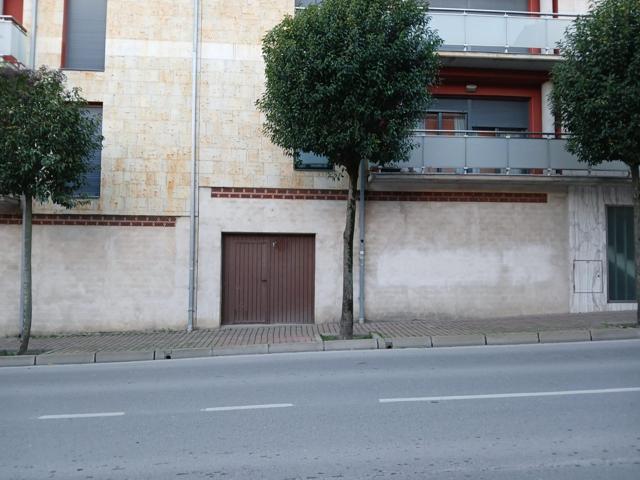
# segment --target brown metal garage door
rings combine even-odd
[[[315,246],[315,237],[311,235],[269,235],[223,234],[222,291],[222,323],[226,325],[234,324],[277,323],[314,323]]]

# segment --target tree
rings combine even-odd
[[[42,68],[38,70],[18,70],[11,67],[1,67],[0,72],[0,195],[22,197],[23,211],[23,262],[24,266],[23,293],[23,331],[18,355],[27,351],[30,336],[32,315],[31,253],[32,235],[32,204],[34,200],[41,202],[50,201],[71,209],[80,199],[76,194],[83,185],[86,174],[89,170],[88,158],[90,153],[101,146],[102,139],[97,121],[88,116],[85,110],[86,104],[78,89],[65,89],[65,77],[61,72]]]
[[[265,36],[262,49],[265,62],[266,91],[256,104],[265,114],[265,131],[272,141],[292,156],[301,151],[312,152],[327,157],[330,164],[349,180],[345,228],[343,236],[343,290],[340,338],[353,338],[353,249],[356,197],[360,161],[382,166],[404,160],[413,146],[409,136],[431,101],[428,87],[435,82],[439,67],[437,49],[441,41],[429,27],[425,0],[325,0],[319,5],[313,5],[291,17],[287,17]]]
[[[595,5],[588,16],[578,17],[560,46],[564,59],[553,69],[552,76],[554,88],[551,100],[554,112],[569,133],[568,150],[584,162],[593,165],[610,160],[620,160],[629,166],[633,187],[635,242],[636,298],[640,300],[640,45],[640,3],[636,0],[603,0]],[[640,325],[640,308],[636,318]]]

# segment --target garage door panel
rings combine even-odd
[[[270,323],[314,323],[315,237],[308,235],[224,235],[223,244],[223,324]]]

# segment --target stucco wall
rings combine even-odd
[[[177,227],[36,226],[33,230],[33,334],[181,328],[186,327],[187,297],[187,280],[188,220],[178,218]],[[0,335],[16,335],[19,331],[19,296],[20,226],[0,225],[0,277],[2,281],[0,292]]]
[[[553,193],[546,204],[502,203],[371,202],[367,203],[366,313],[369,320],[393,319],[479,317],[569,312],[569,281],[567,204],[566,193]],[[199,253],[198,326],[214,327],[220,324],[221,236],[223,232],[305,233],[316,235],[316,323],[338,321],[340,313],[342,240],[345,201],[233,199],[210,198],[206,189],[201,189]],[[356,253],[354,283],[356,299],[358,292],[357,257]]]
[[[628,186],[574,186],[569,189],[570,258],[574,275],[570,299],[572,312],[615,311],[636,309],[636,304],[619,302],[609,303],[607,289],[608,282],[607,261],[607,230],[606,207],[618,205],[632,206],[632,187]],[[596,268],[588,268],[585,262],[590,262]],[[599,275],[601,278],[590,278]]]
[[[567,312],[569,291],[568,240],[566,194],[550,194],[547,204],[505,203],[476,203],[370,202],[367,208],[367,261],[366,306],[368,319],[407,319],[440,317],[484,317]]]

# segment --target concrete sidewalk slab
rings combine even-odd
[[[95,359],[96,363],[125,362],[134,361],[143,361],[154,360],[155,357],[153,349],[149,351],[102,351],[96,352]]]
[[[332,340],[324,341],[324,350],[327,351],[354,350],[378,349],[378,343],[376,339],[372,338],[370,339],[363,339],[341,340]]]
[[[608,328],[604,329],[591,329],[591,337],[593,341],[602,340],[610,340],[629,339],[633,339],[640,338],[640,329],[636,328]]]
[[[212,356],[242,355],[253,354],[268,354],[268,344],[256,344],[254,345],[248,345],[236,346],[213,348],[212,351]]]
[[[559,330],[557,331],[543,331],[539,332],[540,343],[551,343],[566,342],[591,341],[591,335],[589,330]]]
[[[268,353],[284,353],[307,352],[323,351],[323,342],[300,342],[298,343],[280,343],[268,344]]]
[[[462,335],[450,335],[432,336],[432,343],[433,347],[443,347],[466,346],[477,346],[486,344],[485,336],[480,334],[464,334]]]
[[[172,349],[170,352],[171,359],[178,359],[197,358],[208,357],[212,355],[212,348],[181,348],[179,349]],[[166,354],[159,359],[166,359]]]
[[[393,337],[389,339],[393,348],[430,348],[433,346],[432,342],[432,338],[429,336],[419,336],[417,337]]]
[[[69,352],[67,353],[54,353],[38,355],[36,357],[36,365],[52,365],[75,364],[95,363],[95,359],[96,355],[95,352]]]
[[[520,333],[513,333],[491,334],[486,334],[486,345],[506,345],[529,344],[539,343],[539,337],[537,332],[522,332]]]
[[[19,355],[21,356],[13,355],[6,356],[2,355],[4,356],[0,356],[0,367],[19,366],[31,366],[35,365],[35,355]]]

